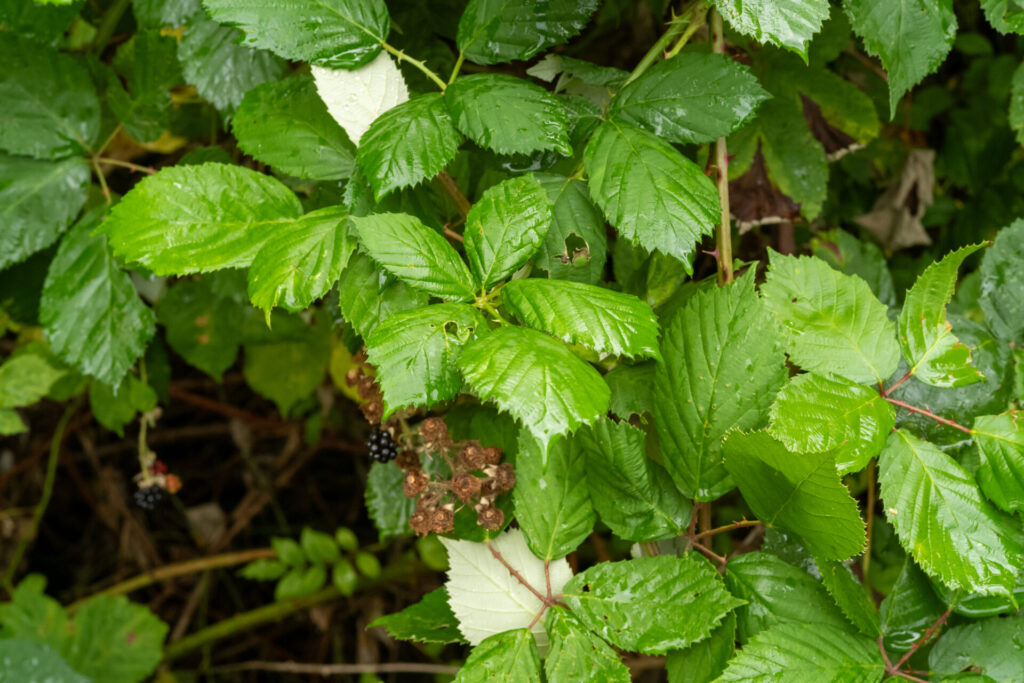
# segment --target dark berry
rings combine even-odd
[[[393,440],[389,432],[380,430],[374,430],[370,435],[367,441],[367,446],[370,458],[375,461],[385,463],[395,459],[398,453],[397,445]]]
[[[164,489],[157,485],[152,485],[137,488],[134,494],[135,503],[142,509],[150,511],[155,509],[163,499],[165,495]]]

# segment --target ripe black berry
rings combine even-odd
[[[134,499],[136,504],[141,508],[148,511],[154,510],[165,497],[165,493],[164,489],[157,485],[149,485],[151,486],[138,487],[134,493]]]
[[[388,431],[374,430],[370,435],[367,441],[367,446],[369,451],[369,455],[372,460],[383,463],[389,462],[397,457],[397,446]]]

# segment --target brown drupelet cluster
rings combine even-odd
[[[373,375],[368,372],[367,358],[363,350],[352,357],[356,365],[346,373],[345,381],[348,386],[355,388],[358,395],[362,401],[359,406],[367,421],[372,425],[380,425],[384,411],[383,399],[380,387]]]
[[[410,525],[414,532],[424,536],[430,533],[446,533],[453,530],[455,513],[464,506],[471,504],[477,513],[477,522],[487,530],[499,530],[504,523],[504,513],[494,503],[497,496],[512,489],[516,480],[514,468],[510,463],[500,463],[503,456],[501,449],[494,447],[485,448],[476,440],[455,443],[451,439],[446,425],[441,418],[431,417],[420,423],[419,432],[425,444],[425,450],[444,458],[452,474],[449,479],[439,479],[437,473],[432,474],[424,471],[418,454],[411,451],[402,452],[395,461],[406,473],[403,485],[405,496],[417,499],[416,509],[410,519]]]

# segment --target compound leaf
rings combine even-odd
[[[628,683],[632,680],[628,669],[614,650],[599,637],[586,628],[572,613],[560,607],[549,608],[546,618],[546,625],[551,641],[551,647],[545,660],[546,679],[552,683],[564,682]]]

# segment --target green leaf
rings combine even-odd
[[[304,554],[308,561],[315,564],[333,564],[339,562],[341,557],[339,548],[333,537],[329,534],[317,531],[308,527],[303,527],[300,537],[300,544]]]
[[[724,670],[728,661],[734,655],[736,635],[736,614],[734,612],[727,615],[720,625],[713,630],[710,636],[685,649],[669,652],[666,661],[668,683],[710,683],[719,677]]]
[[[655,368],[653,405],[656,426],[667,469],[682,493],[702,501],[713,500],[733,487],[722,461],[722,443],[725,433],[734,428],[749,429],[763,425],[776,392],[786,379],[787,372],[779,338],[770,317],[754,289],[754,268],[736,282],[721,288],[712,287],[696,293],[674,317],[665,332],[661,344],[663,362]]]
[[[878,614],[875,605],[864,586],[860,583],[846,564],[834,561],[816,560],[816,564],[820,572],[822,583],[844,615],[862,634],[875,638],[881,635]]]
[[[536,178],[546,190],[553,204],[551,225],[541,246],[534,257],[535,268],[547,271],[551,278],[594,284],[602,281],[606,257],[607,243],[604,217],[591,201],[584,182],[550,174],[536,174]]]
[[[330,115],[310,76],[301,75],[259,85],[246,93],[232,120],[232,130],[242,151],[288,175],[317,180],[342,180],[351,177],[355,162],[355,149],[344,131]]]
[[[0,63],[5,64],[0,79],[0,148],[14,154],[28,155],[41,159],[55,159],[81,154],[93,144],[100,130],[100,107],[88,70],[72,57],[5,31],[0,47]]]
[[[279,304],[288,311],[297,312],[304,310],[315,300],[325,295],[340,275],[356,246],[354,237],[348,231],[348,210],[343,206],[332,206],[313,211],[288,224],[281,226],[271,234],[254,258],[248,274],[248,292],[253,304],[265,311],[269,319],[271,310]]]
[[[208,278],[199,281],[191,280],[179,281],[167,291],[159,301],[156,308],[158,319],[165,329],[166,340],[172,349],[189,363],[219,381],[223,372],[235,363],[241,341],[244,309],[229,298],[215,296]]]
[[[979,303],[993,331],[1002,340],[1024,345],[1024,218],[1001,230],[997,235],[991,247],[986,251],[980,268],[982,296]]]
[[[780,442],[766,432],[741,433],[733,431],[725,442],[725,464],[751,509],[766,526],[779,528],[798,537],[810,553],[823,559],[844,560],[863,551],[865,544],[865,526],[859,515],[857,504],[839,478],[832,453],[792,453]]]
[[[808,373],[795,376],[780,390],[772,407],[770,433],[792,451],[820,453],[833,450],[840,474],[861,470],[881,451],[895,423],[895,409],[880,395],[877,390],[843,380]]]
[[[535,279],[521,279],[508,282],[501,290],[502,302],[508,310],[528,325],[557,337],[570,344],[579,344],[598,352],[631,357],[659,357],[658,340],[658,322],[651,308],[644,302],[634,296],[591,285],[559,280]]]
[[[699,167],[662,139],[635,126],[612,119],[599,127],[586,146],[584,158],[591,197],[622,236],[650,251],[658,250],[681,261],[689,274],[693,271],[691,261],[701,237],[711,234],[720,217],[719,199],[715,186]]]
[[[517,483],[513,490],[516,518],[534,555],[545,560],[560,559],[576,549],[593,531],[596,517],[586,483],[587,469],[583,451],[575,445],[574,441],[563,437],[555,437],[546,445],[539,443],[526,431],[522,431],[515,464]]]
[[[646,433],[626,422],[615,422],[603,417],[580,434],[580,448],[586,453],[586,488],[601,519],[618,538],[634,541],[655,541],[669,539],[686,533],[692,514],[692,505],[689,499],[681,495],[664,468],[646,458],[645,445]]]
[[[456,156],[461,138],[445,106],[442,93],[430,93],[413,98],[386,111],[375,120],[361,137],[356,155],[357,161],[378,200],[395,190],[415,185],[438,174]]]
[[[25,352],[9,358],[0,365],[0,408],[11,408],[31,405],[46,396],[55,382],[67,374],[66,370],[57,367],[41,353],[29,353]]]
[[[590,423],[608,410],[610,391],[596,370],[580,359],[560,342],[540,332],[520,327],[502,327],[465,345],[459,360],[459,366],[466,380],[481,399],[495,402],[500,409],[510,413],[544,443],[555,435],[573,431],[581,425]]]
[[[887,72],[890,94],[890,116],[895,118],[896,108],[903,94],[939,67],[952,47],[957,28],[957,20],[953,10],[952,0],[845,0],[843,6],[857,35],[861,37],[868,52],[880,58]]]
[[[364,338],[368,337],[380,322],[389,318],[396,313],[425,306],[429,300],[429,295],[376,268],[370,258],[357,251],[350,259],[338,282],[338,301],[341,312],[347,322],[351,323],[357,334]]]
[[[770,255],[770,267],[762,292],[766,305],[786,333],[789,357],[806,371],[837,375],[861,384],[873,384],[887,380],[896,371],[900,356],[894,325],[888,318],[885,306],[878,301],[863,280],[837,272],[821,260],[811,257],[784,256],[772,251]]]
[[[929,654],[928,661],[933,675],[951,675],[967,669],[984,674],[998,681],[1024,680],[1024,658],[1021,654],[1024,643],[1024,615],[1018,614],[1007,618],[992,618],[977,622],[954,626],[939,639]]]
[[[633,365],[619,365],[607,373],[604,378],[611,390],[610,413],[622,419],[628,419],[633,415],[654,414],[653,388],[655,380],[656,362],[652,361]]]
[[[277,404],[281,414],[287,416],[291,408],[301,400],[311,395],[324,378],[330,355],[330,328],[326,315],[320,315],[304,337],[300,339],[291,339],[246,345],[243,373],[248,384],[254,391]]]
[[[1015,70],[1011,83],[1010,98],[1008,117],[1009,126],[1015,131],[1017,142],[1024,145],[1024,63]]]
[[[552,594],[559,594],[573,573],[564,559],[545,563],[532,554],[521,530],[515,529],[498,535],[487,543],[440,538],[448,552],[450,566],[446,586],[451,608],[459,620],[460,631],[471,644],[478,645],[490,637],[512,629],[529,628],[542,652],[548,648],[548,636],[538,615],[545,609],[544,603],[509,571],[509,567],[515,570],[526,584],[546,589],[550,580]]]
[[[410,533],[409,520],[415,506],[415,501],[404,496],[402,485],[405,474],[393,461],[388,463],[373,463],[368,472],[365,498],[368,511],[378,530],[381,542]]]
[[[713,0],[714,4],[722,14],[723,18],[737,31],[762,43],[771,43],[795,52],[806,58],[808,44],[814,34],[818,32],[829,15],[829,0]]]
[[[614,562],[602,562],[573,577],[563,588],[563,600],[587,628],[621,649],[652,654],[663,654],[670,650],[686,647],[707,637],[730,610],[744,602],[729,595],[722,580],[708,563],[692,553],[681,556],[661,556]]]
[[[1001,509],[1011,513],[1024,511],[1024,412],[1011,410],[1003,414],[979,417],[975,420],[972,437],[977,445],[981,460],[976,473],[977,480],[988,499]]]
[[[350,596],[355,592],[358,587],[359,577],[351,563],[347,559],[343,559],[334,565],[331,572],[331,579],[332,585],[340,591],[344,596]]]
[[[245,45],[267,49],[289,60],[309,62],[322,66],[353,69],[366,63],[378,54],[390,30],[390,21],[384,0],[298,0],[285,4],[270,0],[205,0],[204,6],[213,19],[242,29],[245,33]]]
[[[0,271],[53,244],[76,217],[86,200],[90,177],[89,167],[85,160],[77,157],[55,162],[40,161],[0,154]]]
[[[762,552],[751,552],[730,560],[726,568],[725,581],[731,595],[748,602],[737,609],[737,637],[741,643],[745,643],[758,634],[780,623],[813,624],[847,631],[849,624],[823,586],[805,570],[794,566],[773,555]]]
[[[471,61],[484,65],[517,60],[527,60],[546,48],[566,41],[581,31],[599,5],[598,0],[554,0],[550,2],[538,3],[531,0],[470,0],[458,24],[457,44],[460,51]]]
[[[207,19],[199,13],[191,18],[177,49],[178,57],[186,83],[195,87],[199,95],[211,103],[219,110],[229,112],[237,108],[248,91],[265,82],[278,80],[285,72],[286,62],[271,54],[260,50],[254,50],[240,44],[241,32]]]
[[[444,299],[459,301],[471,300],[475,297],[479,284],[455,250],[442,236],[412,215],[397,213],[383,213],[362,217],[352,217],[352,224],[363,248],[376,262],[411,286]]]
[[[15,410],[7,408],[0,408],[0,435],[6,436],[25,432],[28,428]]]
[[[271,537],[271,545],[280,560],[290,567],[301,567],[305,565],[306,561],[305,554],[299,544],[291,538],[283,537]]]
[[[543,241],[552,221],[551,203],[546,192],[531,174],[505,180],[487,189],[470,210],[466,218],[464,233],[466,254],[471,268],[479,283],[485,288],[489,288],[513,273],[529,260]]]
[[[131,602],[123,597],[99,596],[88,601],[75,616],[73,630],[66,649],[61,651],[68,664],[81,674],[106,683],[134,683],[148,677],[155,669],[162,657],[164,639],[169,628],[145,607]]]
[[[248,564],[239,571],[239,575],[245,578],[253,580],[270,581],[280,579],[288,570],[287,565],[277,560],[272,560],[262,559]]]
[[[896,306],[896,300],[893,279],[884,256],[879,248],[873,243],[859,240],[848,232],[838,229],[818,233],[818,238],[812,240],[813,255],[826,261],[834,268],[849,275],[855,275],[867,282],[872,291],[880,301],[888,306]]]
[[[890,592],[881,603],[879,613],[885,648],[889,652],[906,652],[920,639],[928,628],[933,625],[945,610],[946,606],[936,595],[926,575],[917,567],[912,558],[907,557],[904,566]]]
[[[573,151],[568,136],[568,118],[559,100],[546,90],[525,80],[504,74],[477,74],[456,79],[445,91],[445,101],[460,131],[480,146],[502,154],[528,153],[552,149],[569,157]]]
[[[0,659],[4,664],[4,669],[0,673],[0,683],[44,683],[48,682],[71,683],[92,683],[91,680],[75,672],[54,649],[44,644],[21,639],[2,639],[0,643]]]
[[[536,642],[530,631],[524,628],[497,634],[489,637],[472,650],[464,665],[455,679],[456,683],[541,683],[541,664]]]
[[[201,165],[168,167],[142,180],[112,210],[100,230],[108,234],[115,253],[129,262],[139,262],[157,274],[180,274],[248,266],[274,231],[300,217],[302,210],[297,198],[288,188],[273,178],[242,167],[215,163]]]
[[[560,607],[549,608],[546,618],[546,626],[551,639],[551,648],[545,660],[544,668],[547,680],[552,683],[567,682],[628,683],[632,680],[628,669],[622,662],[618,654],[600,638],[584,627],[572,613]]]
[[[107,246],[107,237],[90,235],[99,217],[97,212],[86,216],[65,238],[52,262],[45,282],[40,305],[40,320],[51,349],[61,359],[82,373],[116,386],[145,349],[155,332],[155,315],[140,299],[128,274],[119,269]]]
[[[147,384],[132,375],[127,375],[119,386],[111,386],[101,382],[91,382],[89,389],[90,407],[95,418],[101,425],[123,437],[123,426],[134,419],[137,413],[150,411],[156,406],[157,398],[155,391]]]
[[[840,628],[819,624],[782,623],[762,632],[748,643],[730,663],[717,683],[750,683],[768,681],[775,683],[805,683],[809,681],[841,681],[845,683],[876,683],[882,679],[885,669],[877,644],[869,638],[853,635]]]
[[[274,598],[279,601],[283,600],[303,597],[317,591],[325,585],[327,578],[326,570],[321,564],[308,567],[292,569],[282,577],[275,587]]]
[[[50,6],[19,0],[0,0],[0,21],[7,36],[20,35],[47,45],[54,45],[65,33],[73,19],[77,17],[82,8],[78,5]]]
[[[429,592],[418,602],[396,613],[379,617],[369,624],[366,628],[381,627],[385,628],[390,636],[398,640],[410,640],[422,643],[442,643],[465,642],[457,627],[458,622],[448,603],[447,593],[443,587]]]
[[[405,407],[414,406],[430,407],[455,397],[460,393],[463,383],[457,365],[457,360],[462,347],[477,336],[477,330],[487,331],[487,322],[477,310],[464,304],[446,303],[400,312],[385,319],[366,339],[368,359],[377,369],[385,406],[385,416]]]
[[[155,142],[168,126],[171,101],[170,88],[180,83],[181,75],[176,54],[178,44],[171,36],[164,36],[157,30],[139,31],[131,40],[119,46],[115,59],[115,67],[125,72],[129,91],[124,90],[116,76],[108,77],[107,101],[129,135],[142,142]]]
[[[928,266],[908,292],[898,322],[899,338],[903,353],[910,367],[910,372],[921,381],[938,387],[957,387],[980,381],[985,378],[978,369],[972,365],[970,349],[959,341],[952,333],[952,326],[946,317],[946,307],[953,295],[959,266],[965,258],[984,246],[977,244],[955,250],[939,261]]]
[[[952,589],[962,588],[986,594],[1010,594],[1016,582],[1016,574],[1024,552],[1008,520],[983,499],[972,477],[957,462],[935,446],[899,429],[891,435],[879,461],[879,481],[888,519],[895,529],[901,544],[927,573],[938,578]]]
[[[621,90],[613,100],[611,113],[627,122],[644,127],[671,142],[682,144],[709,142],[732,132],[750,118],[760,103],[770,97],[746,67],[722,55],[712,54],[683,53],[659,63]]]
[[[980,4],[990,24],[1000,33],[1024,33],[1024,13],[1020,8],[1019,3],[1014,0],[981,0]]]

